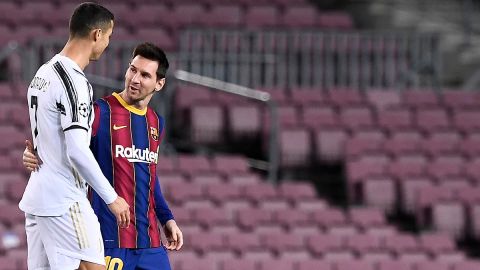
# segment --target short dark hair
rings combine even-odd
[[[169,62],[164,51],[157,46],[151,43],[146,42],[136,46],[132,55],[132,59],[139,55],[147,59],[158,62],[158,67],[156,72],[157,80],[166,77],[166,73],[169,67]]]
[[[89,34],[91,30],[96,29],[101,29],[105,31],[111,26],[111,23],[114,19],[114,15],[106,8],[96,3],[90,2],[85,2],[76,7],[70,19],[69,26],[70,37],[85,37]]]

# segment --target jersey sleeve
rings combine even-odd
[[[158,219],[162,225],[165,225],[167,221],[174,219],[174,217],[162,193],[159,180],[158,181],[158,177],[156,177],[155,185],[154,189],[155,211]]]
[[[90,128],[90,122],[93,112],[92,106],[91,87],[87,81],[80,80],[76,82],[66,73],[64,75],[60,74],[63,91],[60,96],[60,102],[59,106],[63,106],[65,114],[61,114],[61,126],[64,131],[75,128],[80,128],[88,131]]]

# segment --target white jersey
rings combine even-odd
[[[80,67],[70,58],[57,54],[51,60],[40,67],[28,88],[28,100],[30,120],[34,146],[43,163],[37,172],[32,173],[22,199],[19,205],[24,212],[39,216],[58,216],[66,213],[73,203],[86,201],[87,184],[72,165],[67,153],[64,132],[70,129],[82,128],[88,132],[88,136],[79,139],[89,142],[93,120],[92,88]],[[102,185],[108,185],[111,190],[107,189],[111,197],[115,198],[116,194],[106,180]]]

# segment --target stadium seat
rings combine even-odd
[[[192,214],[195,220],[201,225],[208,228],[215,226],[225,225],[229,225],[233,223],[233,218],[228,216],[226,210],[222,208],[199,208],[197,209],[193,209]]]
[[[463,262],[458,262],[454,264],[452,269],[455,270],[472,270],[479,269],[480,265],[480,261],[471,259],[472,260],[461,261]]]
[[[321,210],[313,212],[312,216],[312,220],[323,227],[323,228],[327,228],[339,225],[342,225],[346,223],[347,219],[344,212],[339,209],[335,208],[326,208]]]
[[[223,261],[221,265],[222,265],[221,270],[240,270],[251,269],[255,269],[256,263],[256,261],[252,260],[246,260],[243,258],[236,258],[232,259],[228,259]]]
[[[371,235],[365,234],[360,234],[356,235],[346,236],[346,248],[351,250],[360,256],[360,257],[370,252],[377,252],[383,249],[381,247],[382,245],[379,239]]]
[[[341,108],[345,107],[346,106],[361,105],[365,105],[365,101],[364,97],[361,92],[355,90],[353,89],[333,88],[328,90],[328,100],[333,104]]]
[[[272,224],[273,220],[272,213],[270,212],[266,212],[262,209],[240,209],[237,214],[237,219],[238,225],[247,230],[250,229],[250,230],[256,227],[261,224]]]
[[[271,5],[252,5],[247,8],[244,18],[245,18],[245,25],[249,28],[260,28],[277,26],[279,24],[280,18],[279,10],[275,6]]]
[[[382,109],[377,112],[378,124],[380,127],[389,132],[392,133],[404,130],[412,129],[413,125],[413,114],[411,110],[407,107],[394,107],[390,108]]]
[[[396,196],[396,184],[394,178],[387,176],[368,176],[363,180],[363,184],[361,186],[361,201],[368,206],[379,208],[388,213],[392,213],[395,209],[397,199]]]
[[[447,90],[442,92],[442,102],[447,108],[454,109],[460,109],[477,108],[480,104],[480,96],[477,92],[473,91],[451,90]]]
[[[185,155],[181,154],[179,155],[178,156],[178,169],[182,172],[186,173],[188,175],[193,175],[200,172],[208,172],[212,171],[211,165],[211,161],[205,156],[200,156]]]
[[[304,239],[292,234],[286,234],[283,232],[277,233],[279,232],[274,232],[270,233],[268,232],[260,235],[264,247],[274,252],[278,253],[289,252],[300,251],[304,250],[305,244]]]
[[[316,107],[321,104],[326,104],[328,101],[325,96],[323,91],[320,90],[322,89],[312,88],[313,89],[307,88],[295,88],[291,89],[291,102],[297,106],[301,106],[312,105],[312,107]]]
[[[291,202],[306,201],[312,200],[318,198],[314,186],[308,181],[282,181],[278,187],[277,191],[279,196]]]
[[[329,12],[321,12],[317,18],[317,20],[316,25],[321,28],[334,29],[345,30],[349,30],[353,29],[353,23],[352,19],[349,14],[344,12],[338,11],[331,11]]]
[[[415,122],[418,129],[424,132],[429,133],[437,131],[442,131],[449,130],[451,126],[451,121],[449,116],[445,108],[440,107],[436,108],[417,108],[415,116]]]
[[[370,90],[366,92],[366,96],[365,97],[367,102],[374,107],[377,111],[381,111],[394,107],[398,107],[402,102],[401,97],[399,93],[395,91],[387,91],[383,90],[370,89]]]
[[[258,105],[250,103],[241,103],[239,104],[233,104],[228,107],[228,118],[229,136],[234,140],[249,139],[253,139],[260,135],[262,128],[262,118],[261,120],[262,110]]]
[[[374,208],[368,208],[363,207],[359,208],[351,208],[348,213],[349,219],[350,222],[355,225],[362,229],[365,229],[371,227],[381,226],[386,224],[385,216],[383,212],[378,209]]]
[[[427,138],[422,145],[423,150],[427,155],[428,153],[431,157],[435,157],[440,155],[455,154],[459,151],[459,145],[463,138],[460,134],[454,131],[444,131],[442,132],[435,132],[431,134]]]
[[[405,253],[411,253],[419,251],[419,247],[417,239],[414,235],[410,234],[403,233],[401,234],[391,235],[385,237],[385,242],[384,244],[386,249],[393,253],[397,255]]]
[[[338,261],[336,264],[336,269],[339,270],[349,270],[353,269],[360,270],[375,270],[374,263],[363,260],[346,260],[344,261]]]
[[[286,227],[290,229],[301,226],[304,226],[310,224],[315,224],[311,220],[310,216],[308,211],[303,211],[296,209],[281,209],[283,210],[279,210],[275,211],[274,216],[275,221],[277,222],[281,225]]]
[[[436,256],[443,253],[449,253],[453,252],[456,248],[455,243],[449,236],[443,233],[436,233],[432,232],[430,233],[422,233],[419,238],[420,248],[431,255]]]
[[[453,126],[459,131],[468,134],[480,131],[480,111],[478,107],[474,109],[468,109],[460,108],[453,110],[452,116]]]
[[[343,250],[345,246],[344,242],[343,237],[339,235],[329,234],[319,234],[313,236],[307,240],[307,247],[310,251],[310,252],[316,256],[321,256],[330,251],[338,251]]]
[[[407,262],[396,260],[386,260],[384,261],[380,261],[378,264],[378,270],[412,270],[414,269],[412,264]]]
[[[347,141],[345,147],[345,153],[347,160],[352,159],[358,158],[365,154],[375,154],[380,153],[384,150],[382,148],[387,136],[381,130],[373,129],[371,130],[359,131],[354,133]]]
[[[464,137],[466,138],[460,142],[460,146],[459,146],[461,154],[462,154],[469,158],[474,158],[478,156],[480,156],[480,133],[471,133]]]
[[[259,203],[266,200],[272,200],[277,198],[278,196],[277,189],[272,185],[268,183],[260,182],[262,183],[247,184],[243,185],[243,197],[250,200],[255,203]]]
[[[421,152],[421,144],[423,141],[423,137],[422,133],[416,130],[406,130],[404,131],[399,131],[392,134],[390,138],[386,140],[383,146],[386,152],[394,156],[401,154],[413,153],[417,153]]]
[[[329,128],[340,127],[338,114],[333,106],[329,105],[314,105],[311,104],[303,106],[300,112],[300,121],[302,125],[307,127],[313,130],[321,129],[326,127]]]
[[[222,4],[218,3],[218,4],[212,6],[208,11],[204,17],[204,22],[205,26],[212,27],[236,27],[240,26],[243,22],[243,15],[242,8],[237,4]]]
[[[462,156],[458,155],[446,155],[444,156],[438,156],[433,159],[427,166],[427,171],[429,175],[438,180],[447,178],[462,177],[464,173],[465,160]]]
[[[219,204],[224,202],[238,199],[242,198],[243,192],[241,186],[228,184],[228,183],[213,183],[205,185],[205,194],[208,198],[213,200],[214,202]]]
[[[466,229],[466,220],[464,208],[462,202],[458,200],[452,200],[448,201],[440,201],[433,204],[432,209],[432,225],[434,229],[440,232],[444,232],[454,238],[458,239],[464,237]]]
[[[347,107],[344,107],[341,109],[339,114],[342,125],[349,130],[352,131],[358,130],[364,128],[373,128],[376,124],[371,110],[369,107],[361,106],[351,106]]]
[[[316,19],[318,16],[317,10],[309,5],[305,4],[303,5],[290,5],[286,7],[282,16],[280,24],[285,27],[293,27],[291,28],[297,27],[310,28],[315,26]]]
[[[419,195],[420,190],[426,187],[431,187],[434,185],[434,181],[428,177],[422,176],[414,177],[416,176],[406,176],[399,179],[399,183],[401,206],[402,210],[408,213],[414,213],[417,206],[417,202]]]
[[[436,107],[440,105],[439,97],[438,93],[429,89],[425,90],[414,90],[404,91],[403,94],[403,102],[409,107],[413,109],[420,108],[432,107]]]
[[[428,261],[417,262],[416,265],[418,270],[448,270],[450,269],[450,265],[445,262],[436,261],[432,260],[426,260]]]
[[[305,168],[311,165],[311,154],[312,144],[310,134],[307,129],[301,128],[286,128],[281,130],[279,135],[280,153],[280,166],[286,168]]]
[[[334,269],[331,263],[323,260],[317,259],[309,259],[311,260],[307,260],[299,262],[297,266],[298,268],[298,270],[313,270],[311,269],[320,270],[332,270]]]
[[[403,154],[397,156],[395,160],[388,164],[388,173],[393,177],[401,179],[405,179],[408,177],[418,177],[425,176],[426,172],[426,168],[428,163],[428,159],[424,155],[418,154]]]
[[[317,160],[324,162],[328,162],[332,163],[334,162],[338,162],[344,157],[345,145],[348,135],[346,131],[340,128],[330,128],[328,129],[325,128],[314,131],[314,138],[316,150],[316,156]]]

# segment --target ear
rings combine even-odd
[[[103,29],[98,29],[100,28],[92,30],[91,36],[92,36],[93,41],[95,41],[95,42],[99,40],[101,38],[102,30]]]
[[[157,91],[157,92],[162,90],[164,86],[166,81],[165,78],[163,78],[156,81],[155,91]]]

